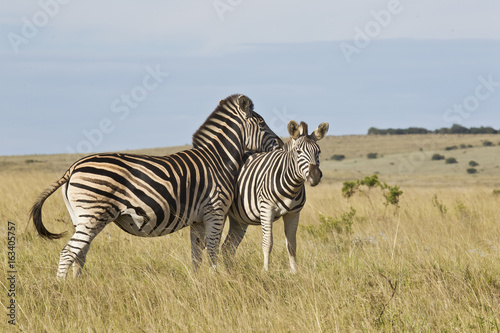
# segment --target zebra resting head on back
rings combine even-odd
[[[323,123],[309,135],[307,125],[303,122],[299,125],[293,120],[288,123],[290,138],[283,148],[265,153],[259,153],[251,155],[242,167],[238,176],[234,201],[230,208],[229,213],[230,228],[222,247],[222,251],[228,264],[232,262],[237,248],[246,232],[248,225],[261,225],[263,234],[264,269],[268,271],[270,255],[273,243],[272,223],[283,216],[291,271],[296,272],[296,234],[300,213],[306,201],[304,182],[308,182],[311,186],[315,186],[320,182],[322,175],[319,165],[320,148],[317,142],[325,136],[329,127],[328,123]]]
[[[192,225],[204,225],[206,230],[206,245],[212,267],[216,266],[218,249],[225,216],[233,199],[235,182],[246,150],[252,149],[260,151],[270,150],[279,145],[281,141],[278,136],[269,129],[262,118],[254,112],[252,100],[243,95],[231,95],[222,101],[193,136],[194,148],[166,156],[157,156],[122,154],[99,154],[88,156],[74,163],[60,179],[42,194],[32,207],[30,217],[33,221],[37,231],[43,238],[56,239],[64,235],[49,232],[42,223],[42,207],[45,200],[61,186],[64,200],[75,228],[75,232],[61,252],[57,277],[64,279],[73,264],[73,275],[78,277],[83,267],[91,242],[107,224],[114,222],[123,230],[133,235],[147,237],[162,236]]]

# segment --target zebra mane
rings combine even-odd
[[[294,139],[290,137],[287,142],[283,144],[282,150],[286,152],[291,151],[293,149],[295,142],[295,140]]]
[[[193,135],[192,140],[194,148],[196,148],[205,145],[206,140],[203,135],[209,131],[208,125],[213,125],[212,119],[216,118],[218,115],[225,114],[233,113],[236,118],[237,114],[231,111],[234,109],[238,109],[238,97],[242,95],[238,94],[234,94],[222,100],[220,100],[219,104],[211,114],[209,115],[205,121]],[[251,105],[250,106],[253,111],[253,104],[250,100]],[[224,107],[227,103],[229,107]]]

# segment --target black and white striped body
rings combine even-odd
[[[216,194],[217,187],[212,187],[208,184],[222,183],[217,170],[204,163],[207,155],[204,149],[192,149],[164,157],[124,154],[102,154],[90,156],[79,161],[70,168],[71,176],[68,181],[62,188],[63,194],[71,209],[70,213],[74,219],[88,218],[97,223],[106,223],[111,219],[123,230],[133,235],[145,237],[163,236],[202,220],[205,208],[215,205],[220,196]],[[230,196],[229,191],[225,195]]]
[[[298,225],[300,213],[306,201],[306,193],[304,184],[307,180],[312,186],[317,185],[322,177],[319,168],[320,148],[316,142],[318,139],[309,137],[305,135],[296,138],[297,133],[291,133],[290,141],[281,149],[265,153],[252,154],[245,163],[239,173],[236,187],[235,198],[228,214],[230,222],[230,229],[222,248],[228,258],[232,258],[246,231],[247,225],[262,225],[263,235],[264,268],[268,270],[269,258],[273,242],[272,231],[272,223],[283,216],[290,262],[292,271],[296,271],[296,232]],[[301,124],[304,128],[302,132],[307,133],[307,125]],[[327,127],[322,134],[321,139],[327,131]]]
[[[75,227],[75,233],[61,253],[58,276],[63,279],[73,263],[75,277],[79,275],[92,239],[109,223],[114,222],[123,230],[133,235],[147,237],[160,236],[174,232],[187,226],[203,225],[206,231],[206,245],[212,265],[216,265],[217,253],[224,220],[234,195],[234,186],[245,150],[270,150],[278,144],[279,139],[267,126],[261,117],[253,111],[253,104],[246,96],[234,95],[224,99],[193,136],[194,148],[164,157],[126,154],[99,154],[90,156],[77,161],[58,182],[43,194],[33,207],[31,216],[39,233],[46,238],[57,238],[61,236],[48,232],[43,226],[41,219],[41,210],[44,200],[61,185],[64,199]]]
[[[297,155],[295,150],[286,151],[281,149],[266,153],[257,153],[250,156],[240,171],[238,178],[234,202],[229,211],[229,216],[233,217],[240,222],[251,225],[261,225],[261,209],[271,209],[274,221],[280,218],[287,213],[300,212],[306,200],[304,181],[298,170],[297,159]]]

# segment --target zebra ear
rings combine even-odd
[[[225,100],[220,100],[219,103],[220,106],[224,106],[225,102]]]
[[[319,141],[320,140],[325,136],[328,131],[329,127],[329,124],[326,122],[322,123],[321,123],[318,127],[311,135],[311,136],[315,141]]]
[[[305,122],[301,122],[299,128],[299,136],[307,136],[308,130],[308,126]]]
[[[297,122],[293,120],[290,120],[288,124],[288,131],[290,135],[290,137],[294,139],[295,140],[298,138],[299,134],[299,126]]]
[[[238,102],[240,110],[246,114],[246,118],[250,118],[252,116],[253,108],[253,103],[248,97],[244,95],[240,95],[238,98]]]

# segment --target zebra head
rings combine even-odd
[[[237,98],[238,108],[244,120],[245,124],[244,128],[245,136],[244,144],[246,150],[258,152],[267,152],[284,146],[283,142],[268,126],[264,120],[263,117],[253,110],[253,103],[246,95],[239,95]]]
[[[319,125],[318,128],[308,135],[308,126],[306,123],[302,122],[298,125],[295,121],[291,120],[288,125],[288,129],[290,136],[290,140],[286,147],[285,145],[285,150],[296,152],[298,171],[302,178],[303,179],[308,181],[311,186],[316,186],[320,181],[322,177],[322,173],[319,167],[319,158],[321,151],[317,141],[321,140],[326,134],[329,128],[329,124],[325,122]]]

